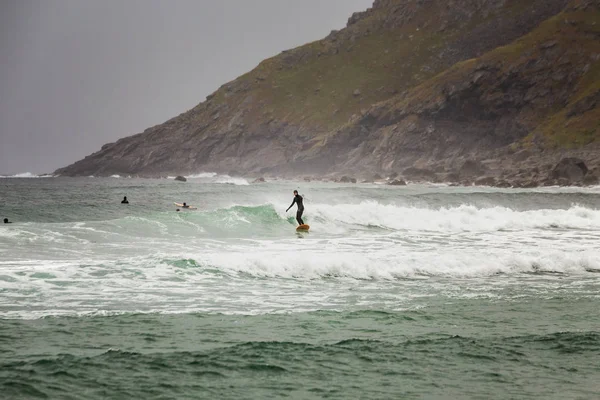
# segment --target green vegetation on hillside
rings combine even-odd
[[[530,134],[521,142],[528,147],[535,141],[547,148],[572,148],[589,144],[600,139],[600,8],[589,7],[585,10],[569,10],[552,17],[528,34],[511,43],[493,50],[480,57],[460,62],[410,90],[407,96],[391,99],[379,106],[388,121],[399,109],[409,113],[434,109],[448,100],[449,92],[477,94],[481,110],[494,111],[495,103],[505,102],[506,112],[515,113],[521,124],[530,128]],[[475,84],[475,77],[480,70],[493,76]],[[512,86],[516,86],[518,91],[511,94]]]

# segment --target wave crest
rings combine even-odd
[[[24,173],[19,173],[12,175],[0,175],[0,178],[45,178],[54,177],[51,175],[40,175],[34,174],[30,172],[22,172]]]

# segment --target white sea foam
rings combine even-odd
[[[203,173],[194,174],[187,176],[186,177],[186,178],[191,179],[214,178],[213,177],[217,176],[217,173],[211,172],[205,172]]]
[[[12,175],[0,175],[0,178],[45,178],[54,177],[51,175],[37,175],[30,172],[23,172],[25,173],[20,173]]]
[[[369,226],[395,230],[454,232],[461,232],[465,231],[476,232],[507,230],[562,228],[593,229],[600,229],[600,210],[581,207],[576,205],[566,210],[561,209],[557,210],[547,209],[524,211],[518,211],[503,207],[480,208],[469,205],[464,205],[456,207],[432,209],[381,204],[373,201],[368,201],[358,204],[344,204],[340,205],[312,204],[304,215],[312,220],[314,225],[322,224],[325,229],[331,228],[340,223],[356,226]]]
[[[214,172],[202,172],[202,173],[187,175],[186,178],[189,179],[196,179],[205,181],[209,183],[225,184],[240,185],[249,185],[249,183],[246,179],[239,177],[234,177],[227,175],[220,175]],[[175,177],[170,177],[168,178],[172,179]]]
[[[463,248],[446,249],[442,252],[415,251],[408,248],[392,246],[387,249],[379,249],[366,246],[363,251],[351,250],[342,246],[333,246],[325,252],[315,247],[307,250],[299,249],[295,251],[239,252],[216,253],[197,255],[195,259],[198,264],[208,268],[213,268],[231,274],[241,273],[259,277],[296,278],[303,279],[342,278],[376,280],[394,280],[419,276],[458,278],[487,277],[502,274],[546,273],[585,274],[600,272],[600,259],[596,250],[573,252],[547,249],[541,252],[525,248],[507,253],[499,249],[474,248],[470,250]]]
[[[58,223],[25,222],[0,227],[0,317],[34,318],[46,315],[140,312],[198,312],[246,314],[334,309],[375,308],[388,310],[426,307],[431,297],[446,299],[494,298],[511,300],[511,296],[531,296],[536,300],[553,297],[567,286],[572,295],[600,298],[597,289],[600,279],[600,211],[592,207],[591,196],[563,195],[544,204],[562,209],[535,207],[528,193],[513,208],[496,206],[406,207],[389,188],[368,188],[376,201],[347,204],[365,193],[361,190],[308,192],[315,203],[306,199],[305,219],[311,226],[311,233],[297,235],[292,226],[293,213],[284,213],[290,198],[281,194],[281,203],[267,204],[277,198],[280,188],[269,194],[252,187],[211,188],[203,198],[212,209],[185,214],[152,210],[101,221],[90,220]],[[345,200],[346,204],[325,204],[328,197]],[[216,175],[197,179],[209,182],[223,178]],[[232,199],[243,202],[240,206],[227,208]],[[166,189],[163,198],[172,197],[171,188]],[[584,202],[588,205],[570,205],[571,200]],[[446,188],[452,194],[465,189]],[[197,192],[205,185],[192,185]]]
[[[249,183],[246,179],[239,177],[232,177],[228,175],[220,175],[216,177],[216,179],[215,183],[226,184],[231,184],[235,185],[244,186],[249,185]]]
[[[177,260],[149,257],[134,257],[124,260],[103,262],[83,260],[70,262],[41,260],[23,262],[3,262],[0,284],[4,294],[0,301],[0,317],[35,318],[50,315],[138,312],[176,313],[185,312],[201,312],[243,314],[294,312],[355,307],[362,309],[386,304],[385,309],[424,307],[431,296],[459,299],[483,298],[509,299],[513,296],[534,295],[536,299],[552,298],[567,286],[577,287],[577,280],[556,279],[556,274],[585,278],[598,276],[588,271],[600,271],[600,263],[595,252],[572,254],[554,250],[545,255],[497,255],[455,252],[447,254],[398,254],[394,257],[381,257],[369,253],[336,252],[301,251],[289,252],[197,254],[195,258]],[[576,296],[597,296],[593,289],[579,288]],[[515,293],[509,287],[516,284],[526,287]],[[43,298],[43,307],[31,306]]]
[[[112,175],[109,177],[114,178],[121,178],[121,176],[117,174],[113,174],[115,175]]]

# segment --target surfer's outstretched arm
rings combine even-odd
[[[294,196],[294,199],[292,203],[286,210],[286,212],[296,203],[296,199]]]

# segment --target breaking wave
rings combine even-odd
[[[315,231],[331,234],[347,234],[357,230],[367,230],[372,229],[393,232],[449,233],[514,231],[535,230],[541,231],[556,230],[600,230],[600,210],[574,205],[567,209],[546,209],[519,211],[504,207],[481,208],[469,205],[454,207],[428,208],[399,206],[369,201],[356,204],[313,204],[307,205],[303,218]],[[291,211],[287,213],[281,206],[272,204],[264,204],[255,206],[236,206],[188,214],[188,220],[200,222],[206,226],[217,225],[222,229],[231,228],[233,234],[236,229],[250,224],[253,229],[267,230],[271,227],[295,224],[295,214]]]
[[[193,179],[212,178],[218,175],[217,174],[217,173],[212,172],[208,172],[206,173],[202,173],[190,175],[186,176],[187,179]]]
[[[0,175],[0,178],[45,178],[54,177],[51,175],[45,175],[47,174],[41,175],[37,175],[30,172],[23,172],[25,173],[20,173],[12,175]]]
[[[456,207],[427,208],[409,207],[382,204],[374,201],[367,201],[359,204],[352,204],[332,205],[320,204],[312,205],[306,216],[326,225],[332,223],[366,227],[378,227],[393,230],[455,232],[468,231],[488,231],[561,228],[568,229],[600,229],[600,210],[587,208],[575,205],[567,209],[546,209],[523,211],[518,211],[503,207],[481,208],[469,205],[463,205]]]
[[[202,172],[202,173],[187,175],[184,177],[188,179],[197,180],[206,183],[225,184],[229,184],[241,186],[249,185],[249,182],[244,178],[238,177],[234,177],[227,175],[220,175],[214,172]],[[174,176],[169,176],[168,179],[174,179]]]

